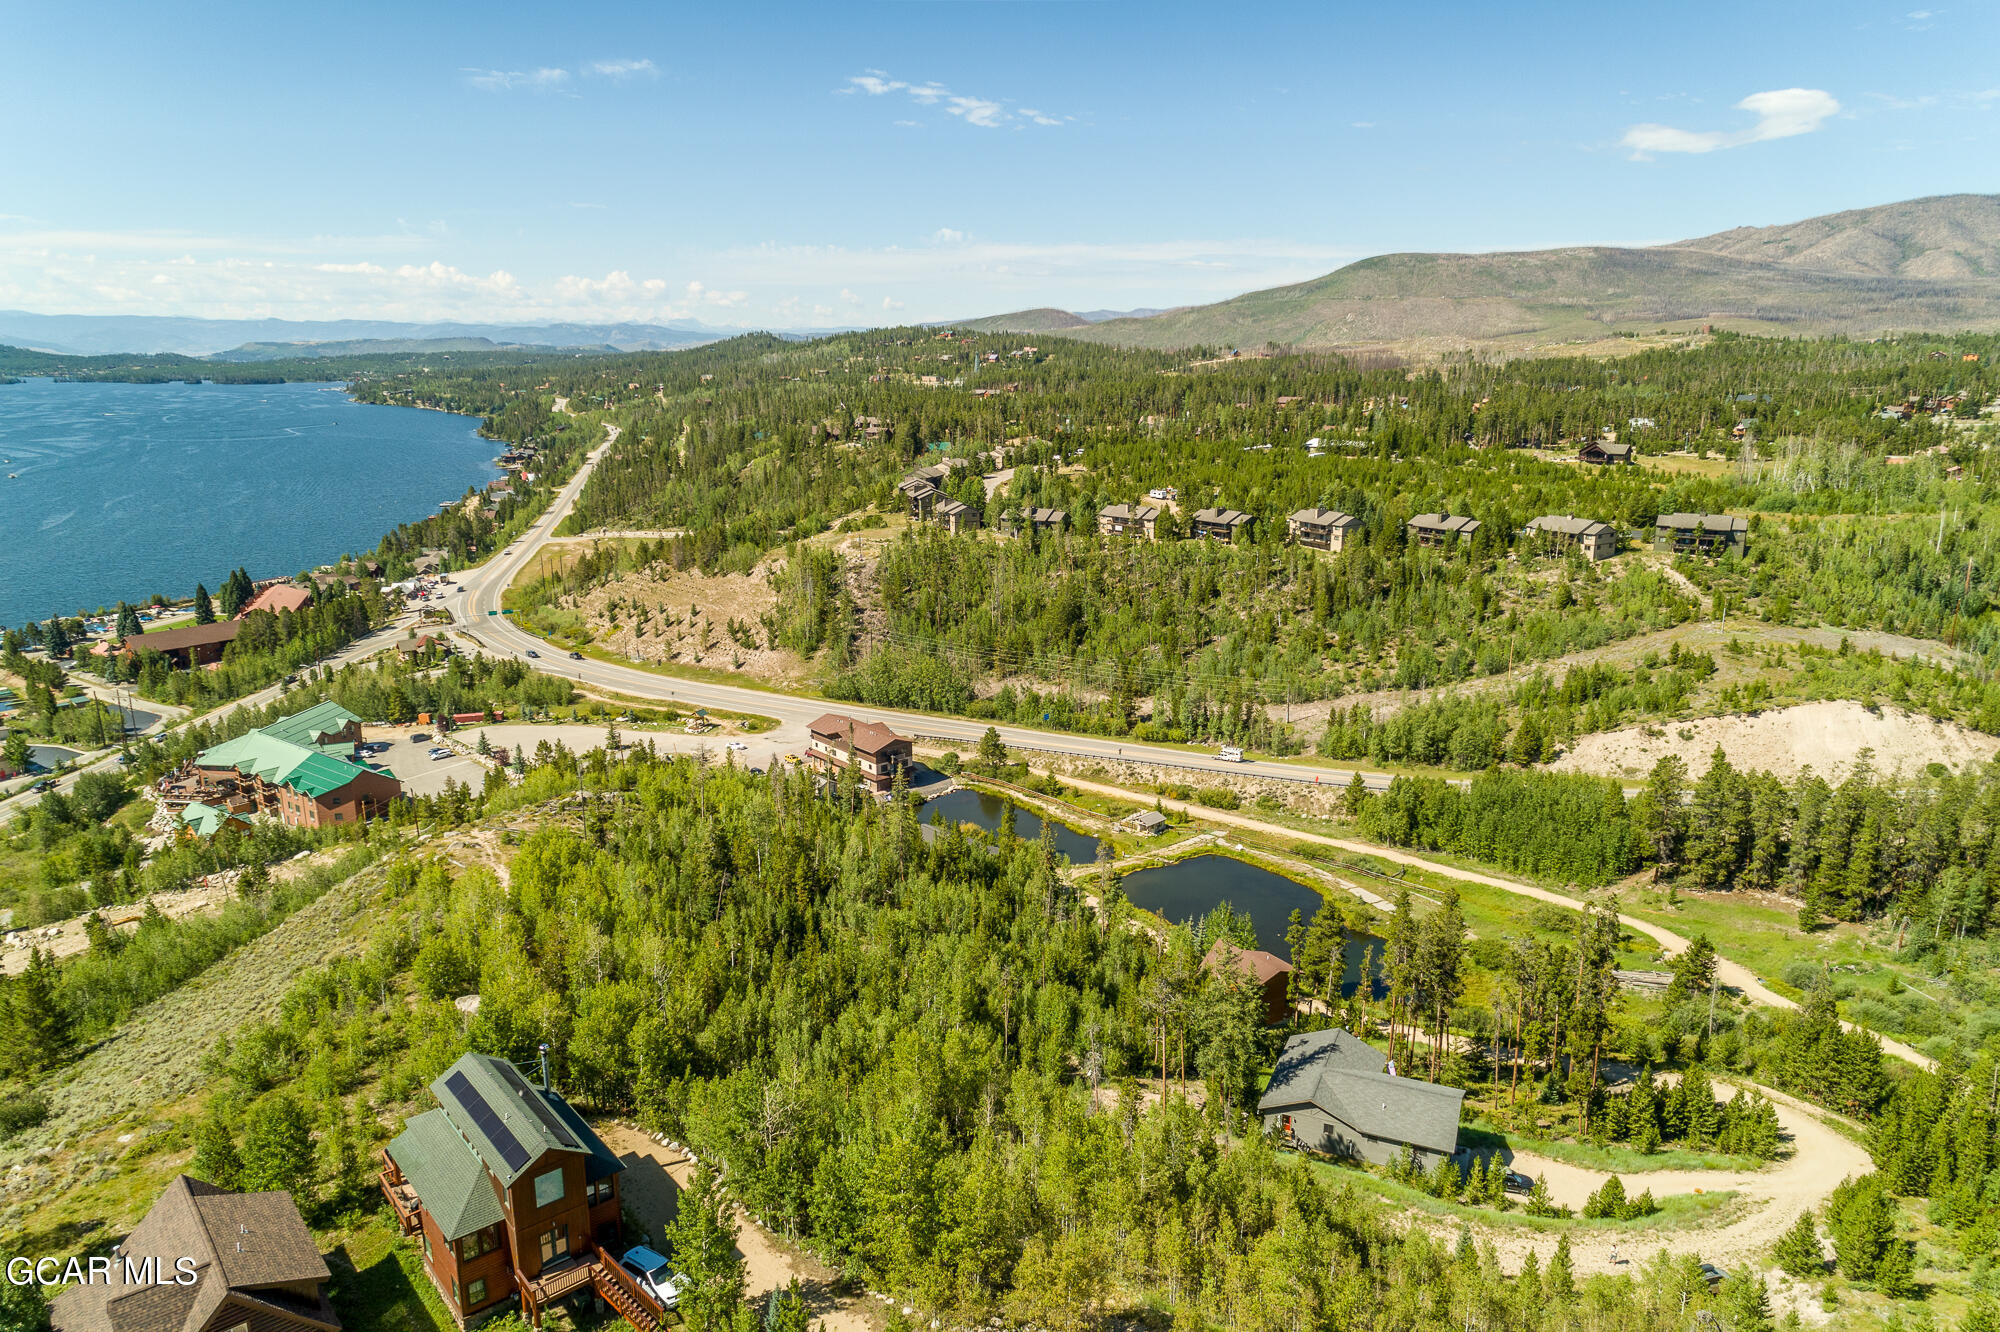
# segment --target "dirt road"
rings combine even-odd
[[[1710,1230],[1661,1233],[1622,1230],[1615,1235],[1571,1232],[1572,1255],[1578,1274],[1625,1271],[1661,1246],[1698,1251],[1701,1258],[1724,1268],[1747,1262],[1762,1267],[1772,1246],[1802,1211],[1817,1208],[1842,1180],[1874,1169],[1867,1152],[1802,1103],[1768,1088],[1754,1088],[1774,1103],[1781,1128],[1792,1139],[1792,1157],[1759,1172],[1675,1170],[1622,1175],[1628,1194],[1649,1188],[1656,1198],[1678,1193],[1733,1191],[1739,1194],[1730,1222]],[[1554,1201],[1579,1208],[1609,1175],[1522,1152],[1513,1156],[1513,1169],[1544,1178]],[[1558,1238],[1495,1228],[1488,1231],[1507,1269],[1516,1270],[1531,1249],[1545,1265]]]
[[[809,1304],[815,1325],[827,1332],[873,1332],[872,1301],[834,1295],[830,1287],[834,1273],[816,1260],[798,1253],[762,1229],[738,1207],[735,1215],[740,1228],[736,1246],[746,1262],[746,1296],[760,1304],[768,1292],[785,1286],[796,1277]],[[620,1186],[627,1206],[640,1218],[649,1240],[657,1244],[661,1227],[676,1214],[679,1192],[690,1180],[694,1168],[685,1153],[662,1145],[646,1134],[618,1123],[595,1125],[601,1138],[627,1167]]]
[[[1576,899],[1533,885],[1444,864],[1390,848],[1270,824],[1244,815],[1179,801],[1162,800],[1162,807],[1193,817],[1257,831],[1273,836],[1332,847],[1418,868],[1573,910],[1580,907]],[[1720,984],[1763,1006],[1791,1009],[1798,1005],[1767,987],[1747,968],[1717,954],[1717,974]],[[1619,923],[1658,942],[1668,957],[1676,957],[1690,945],[1688,940],[1672,931],[1630,915],[1619,914]],[[1152,794],[1066,776],[1062,780],[1077,787],[1145,805]],[[1906,1045],[1878,1035],[1883,1050],[1920,1068],[1934,1070],[1935,1061]],[[1844,1029],[1855,1030],[1853,1024],[1842,1021]]]

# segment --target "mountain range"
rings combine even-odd
[[[1139,317],[1099,319],[1044,307],[970,321],[966,326],[993,331],[1048,333],[1118,345],[1159,348],[1288,346],[1305,348],[1485,346],[1507,350],[1714,323],[1744,332],[1867,336],[1894,331],[1951,331],[2000,328],[2000,195],[1955,195],[1926,198],[1832,214],[1778,226],[1738,228],[1691,240],[1644,248],[1588,247],[1478,254],[1396,253],[1363,260],[1309,281]]]
[[[47,315],[0,309],[0,344],[70,355],[173,353],[244,360],[422,350],[585,349],[596,351],[665,350],[707,343],[742,332],[699,325],[541,323],[537,324],[410,323],[372,320],[297,321],[276,319],[235,320],[168,316]]]

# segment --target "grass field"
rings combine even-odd
[[[1738,1196],[1734,1191],[1669,1195],[1654,1199],[1659,1209],[1653,1216],[1628,1220],[1534,1217],[1517,1210],[1502,1212],[1490,1207],[1470,1206],[1434,1198],[1420,1190],[1353,1167],[1312,1160],[1309,1165],[1331,1184],[1352,1186],[1359,1192],[1371,1193],[1392,1204],[1438,1216],[1491,1227],[1554,1233],[1570,1230],[1645,1232],[1681,1230],[1713,1224]]]
[[[1752,1157],[1668,1147],[1647,1155],[1622,1144],[1599,1145],[1586,1142],[1540,1138],[1505,1129],[1481,1117],[1460,1128],[1460,1143],[1477,1151],[1507,1149],[1528,1151],[1579,1167],[1627,1175],[1642,1175],[1648,1172],[1670,1170],[1756,1170],[1767,1164]]]

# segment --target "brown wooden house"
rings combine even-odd
[[[1203,960],[1203,970],[1234,968],[1244,974],[1259,990],[1263,1003],[1266,1024],[1280,1024],[1289,1020],[1293,1011],[1289,987],[1290,976],[1294,969],[1291,964],[1269,952],[1243,949],[1225,936],[1210,947]]]
[[[896,773],[912,765],[912,743],[879,723],[859,721],[842,714],[824,714],[809,724],[809,739],[804,756],[806,762],[830,777],[853,765],[862,788],[878,794],[891,792]]]
[[[380,1182],[405,1234],[420,1239],[427,1271],[454,1317],[464,1326],[519,1300],[525,1317],[537,1324],[548,1306],[589,1290],[608,1300],[632,1323],[648,1330],[666,1321],[664,1313],[630,1283],[614,1261],[620,1237],[619,1173],[625,1168],[562,1096],[495,1057],[468,1052],[430,1086],[439,1107],[411,1119],[385,1150]]]

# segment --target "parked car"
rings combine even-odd
[[[445,748],[439,747],[433,747],[428,752],[428,757],[434,760],[440,760],[451,756],[451,751]]]
[[[432,736],[428,733],[413,733],[410,737],[411,744],[428,742]]]
[[[1514,1193],[1527,1194],[1532,1192],[1534,1185],[1534,1180],[1525,1174],[1511,1170],[1506,1173],[1504,1183],[1505,1191]]]
[[[664,1309],[675,1308],[688,1279],[675,1268],[666,1257],[646,1246],[634,1246],[619,1259],[619,1265],[633,1278],[634,1282]]]
[[[528,649],[525,654],[529,658],[539,659],[539,652],[533,649]]]
[[[728,741],[725,747],[727,750],[737,752],[747,752],[747,744],[739,740]]]
[[[1725,1278],[1725,1273],[1713,1263],[1702,1262],[1699,1269],[1702,1278],[1710,1290],[1717,1289]]]

